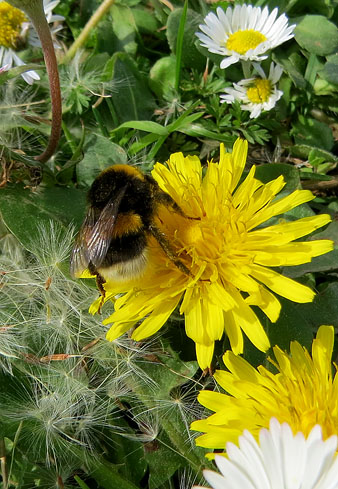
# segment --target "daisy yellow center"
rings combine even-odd
[[[234,51],[242,55],[246,53],[248,50],[255,49],[258,45],[267,40],[267,39],[261,32],[251,29],[246,30],[240,30],[230,35],[226,42],[226,48],[231,51]]]
[[[22,23],[27,20],[25,14],[20,10],[12,6],[6,2],[0,2],[0,46],[7,48],[11,48],[15,49],[18,37],[19,37]]]
[[[249,87],[246,92],[247,96],[252,103],[259,104],[268,101],[271,95],[272,91],[272,85],[270,80],[264,79],[256,79],[253,86]]]

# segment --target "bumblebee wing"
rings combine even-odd
[[[94,222],[94,213],[93,208],[89,208],[87,216],[81,229],[72,254],[71,263],[71,271],[74,276],[79,276],[88,266],[91,262],[96,268],[101,265],[106,255],[112,240],[113,231],[121,201],[125,193],[127,185],[119,191],[117,195],[109,201],[103,209],[98,219]]]
[[[91,206],[87,212],[85,219],[81,227],[73,248],[70,261],[70,272],[73,277],[80,277],[84,270],[88,268],[90,260],[87,244],[88,236],[92,231],[95,224],[94,210]]]

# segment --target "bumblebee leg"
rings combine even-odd
[[[104,279],[99,273],[96,273],[96,283],[99,290],[103,298],[105,297],[105,290],[103,286],[106,281]]]
[[[162,233],[155,225],[149,226],[149,230],[154,237],[160,245],[170,260],[175,264],[177,268],[185,274],[192,277],[192,275],[190,271],[177,256],[175,252],[172,249],[170,243],[167,239],[164,233]]]
[[[159,192],[156,196],[156,201],[161,204],[168,206],[172,208],[174,212],[188,219],[195,220],[200,220],[200,217],[193,217],[186,215],[184,211],[181,208],[174,200],[170,195],[164,192]]]
[[[100,304],[98,308],[98,314],[101,314],[101,309],[104,303],[105,294],[105,290],[103,286],[105,282],[104,278],[98,273],[96,273],[96,283],[98,288],[101,295],[101,299]]]

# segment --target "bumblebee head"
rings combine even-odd
[[[130,187],[134,180],[143,178],[143,175],[135,168],[125,165],[114,165],[101,172],[94,181],[89,191],[88,196],[89,204],[102,208],[120,192],[122,188]]]

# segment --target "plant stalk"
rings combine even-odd
[[[59,77],[56,57],[50,29],[45,14],[43,4],[43,0],[9,0],[9,3],[25,12],[30,19],[39,37],[43,50],[45,63],[49,80],[52,114],[51,132],[47,147],[43,153],[35,157],[35,159],[44,163],[55,153],[61,134],[62,110],[62,106]]]
[[[105,0],[98,8],[94,13],[85,26],[78,37],[70,47],[63,58],[62,63],[67,63],[74,57],[76,53],[82,46],[85,42],[91,31],[98,23],[112,5],[115,0]]]

